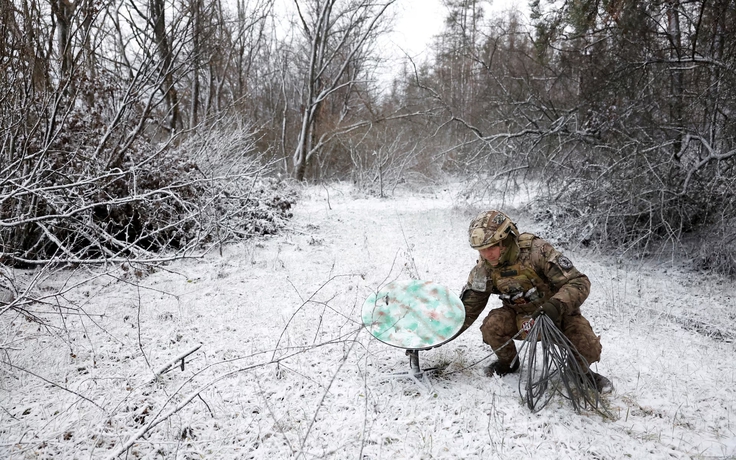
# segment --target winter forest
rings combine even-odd
[[[531,0],[523,9],[489,13],[492,0],[442,0],[444,21],[424,56],[386,50],[401,0],[0,0],[0,458],[512,458],[537,452],[543,458],[731,458],[736,455],[734,345],[736,245],[736,0]],[[602,288],[591,296],[591,323],[611,336],[604,344],[619,395],[608,402],[613,419],[575,412],[562,401],[535,415],[519,403],[515,381],[491,382],[470,364],[484,357],[479,337],[466,337],[426,358],[450,370],[429,389],[415,383],[375,377],[405,365],[403,353],[377,346],[358,325],[361,300],[386,279],[431,277],[454,288],[462,286],[475,257],[467,245],[467,224],[475,211],[504,206],[530,231],[539,231],[570,253]],[[671,363],[626,367],[648,337]],[[720,370],[698,375],[698,363]],[[663,372],[652,381],[645,378],[653,368]],[[471,398],[485,399],[489,406],[478,408]],[[678,348],[686,342],[703,353]]]

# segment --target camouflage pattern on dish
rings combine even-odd
[[[462,326],[465,319],[465,309],[461,300],[457,295],[449,291],[446,287],[430,281],[413,280],[393,281],[367,298],[362,309],[362,322],[372,335],[386,344],[400,348],[420,350],[432,348],[442,344],[453,338]]]

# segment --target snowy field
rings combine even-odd
[[[469,205],[448,185],[421,192],[398,192],[390,199],[372,198],[341,185],[304,188],[292,222],[282,235],[221,248],[202,259],[181,261],[150,270],[126,266],[77,269],[48,277],[33,294],[43,301],[30,309],[48,321],[43,325],[6,311],[0,319],[0,459],[102,459],[107,458],[224,459],[521,459],[675,459],[736,458],[736,298],[733,281],[661,265],[632,263],[633,256],[614,260],[575,250],[565,252],[592,281],[592,292],[582,311],[602,337],[603,359],[593,369],[611,378],[617,390],[604,398],[613,417],[607,419],[594,412],[575,413],[568,401],[558,396],[540,412],[532,415],[519,396],[519,375],[488,378],[483,371],[489,353],[476,324],[457,340],[421,354],[422,365],[445,367],[429,387],[407,379],[386,378],[386,374],[409,369],[404,352],[376,341],[359,324],[363,299],[390,280],[417,278],[435,281],[459,292],[478,255],[466,243],[467,223],[480,210],[501,206],[494,198]],[[527,216],[531,213],[506,202],[504,208],[524,230],[547,236]],[[201,344],[199,349],[157,379],[156,370]],[[46,274],[17,272],[19,279]],[[488,309],[501,303],[493,297]]]

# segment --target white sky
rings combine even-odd
[[[395,46],[406,51],[413,57],[423,52],[431,42],[433,36],[441,32],[446,13],[446,9],[439,0],[400,0],[397,5],[396,10],[397,17],[395,31],[392,35],[391,40]]]
[[[394,15],[394,32],[379,38],[378,44],[382,57],[387,60],[377,71],[376,76],[382,85],[388,85],[404,61],[403,57],[407,54],[418,63],[423,61],[429,57],[429,52],[433,37],[442,32],[447,12],[443,0],[399,0],[387,11],[387,15]],[[485,12],[485,19],[513,8],[523,11],[527,10],[527,0],[480,0],[481,5]],[[279,12],[292,11],[294,6],[293,0],[277,0],[276,7]]]
[[[418,64],[428,58],[433,37],[442,32],[447,14],[447,9],[444,5],[443,0],[398,0],[391,13],[395,15],[394,32],[379,40],[383,58],[389,59],[378,73],[378,79],[384,87],[388,88],[393,77],[399,70],[406,53]],[[485,12],[485,19],[514,8],[524,11],[528,8],[525,1],[519,2],[514,0],[487,0],[482,2],[482,6]]]
[[[406,51],[413,57],[417,57],[426,51],[431,42],[433,37],[442,31],[444,20],[448,11],[441,0],[398,0],[395,10],[396,16],[395,31],[390,39],[395,46]],[[502,12],[514,7],[522,11],[527,8],[525,1],[505,0],[490,0],[482,4],[486,18],[496,13]]]

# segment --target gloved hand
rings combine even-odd
[[[518,312],[518,310],[528,315],[535,313],[541,305],[545,303],[544,299],[539,299],[534,301],[521,304],[512,304],[512,308]]]
[[[560,309],[552,302],[547,301],[540,306],[532,315],[532,318],[536,319],[542,314],[544,314],[550,318],[554,323],[555,325],[559,327],[561,318]]]

